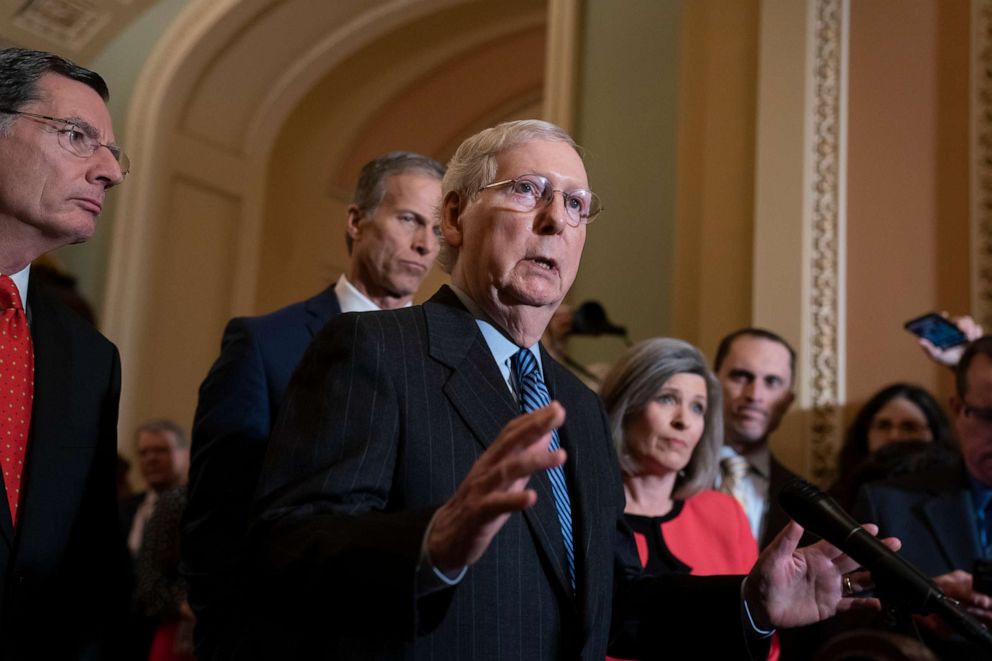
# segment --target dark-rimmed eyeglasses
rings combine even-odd
[[[569,224],[573,227],[592,222],[603,210],[599,197],[593,192],[583,189],[568,191],[555,189],[545,176],[534,174],[528,174],[489,184],[479,189],[480,192],[489,189],[503,188],[506,202],[512,209],[522,212],[534,211],[540,201],[547,205],[553,202],[555,193],[561,193]]]
[[[0,113],[23,116],[42,121],[52,122],[60,126],[56,129],[59,143],[64,149],[82,158],[89,158],[101,147],[108,149],[119,165],[123,176],[127,175],[130,169],[130,160],[121,148],[115,145],[100,142],[93,128],[84,125],[79,121],[8,109],[0,109]]]

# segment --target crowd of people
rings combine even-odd
[[[588,225],[603,211],[575,142],[559,126],[531,119],[500,124],[465,139],[447,166],[412,152],[390,152],[364,165],[344,221],[348,270],[322,293],[267,315],[232,319],[200,391],[191,436],[169,419],[148,420],[134,432],[134,454],[146,491],[115,500],[111,483],[121,376],[116,349],[33,278],[30,262],[56,247],[90,238],[107,191],[124,180],[130,160],[114,141],[103,78],[56,55],[6,48],[0,51],[0,332],[0,379],[13,381],[5,406],[0,547],[0,659],[498,659],[809,658],[844,645],[923,645],[905,634],[907,622],[936,653],[987,659],[988,650],[960,639],[935,617],[884,617],[890,605],[856,561],[789,520],[775,496],[795,475],[771,453],[769,441],[794,400],[796,352],[784,337],[763,327],[731,330],[708,359],[682,339],[654,338],[632,346],[592,391],[540,343],[578,273]],[[924,345],[931,358],[956,370],[949,419],[931,395],[911,383],[886,386],[856,414],[842,449],[834,495],[984,624],[992,623],[992,600],[980,569],[992,556],[992,342],[969,318],[959,321],[970,342],[951,351]],[[411,300],[436,260],[451,281],[418,307]],[[836,625],[855,621],[878,629],[874,638]]]

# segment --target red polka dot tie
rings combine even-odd
[[[28,441],[33,395],[34,360],[33,347],[27,320],[16,285],[8,275],[0,275],[0,381],[0,461],[12,519],[16,525],[21,491],[21,482]]]

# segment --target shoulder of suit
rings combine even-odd
[[[333,289],[328,289],[311,298],[293,303],[273,311],[259,315],[234,317],[229,324],[242,326],[253,332],[263,332],[285,328],[288,324],[305,323],[307,314],[307,307],[313,305],[329,306],[336,303],[336,298],[333,293]]]
[[[873,482],[864,485],[865,491],[873,495],[885,494],[905,496],[924,496],[950,491],[965,491],[970,488],[962,465],[956,463],[951,465],[937,467],[916,473]]]
[[[34,284],[30,287],[29,300],[31,304],[32,325],[49,323],[52,316],[66,329],[75,340],[80,341],[89,345],[89,350],[116,350],[116,346],[99,331],[93,324],[67,305],[46,290],[43,285]]]

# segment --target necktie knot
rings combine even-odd
[[[720,491],[734,497],[747,513],[747,509],[743,487],[750,469],[750,465],[746,458],[736,454],[725,458],[720,461],[720,467],[722,479]]]
[[[9,309],[22,310],[22,305],[20,295],[17,287],[13,280],[7,275],[0,275],[0,309],[5,310]]]
[[[536,361],[532,353],[529,349],[524,348],[519,350],[513,357],[514,368],[520,380],[530,377],[537,371],[537,366]]]
[[[721,472],[725,481],[727,481],[735,485],[741,482],[747,475],[750,469],[750,465],[746,458],[737,455],[725,458],[720,461]]]

